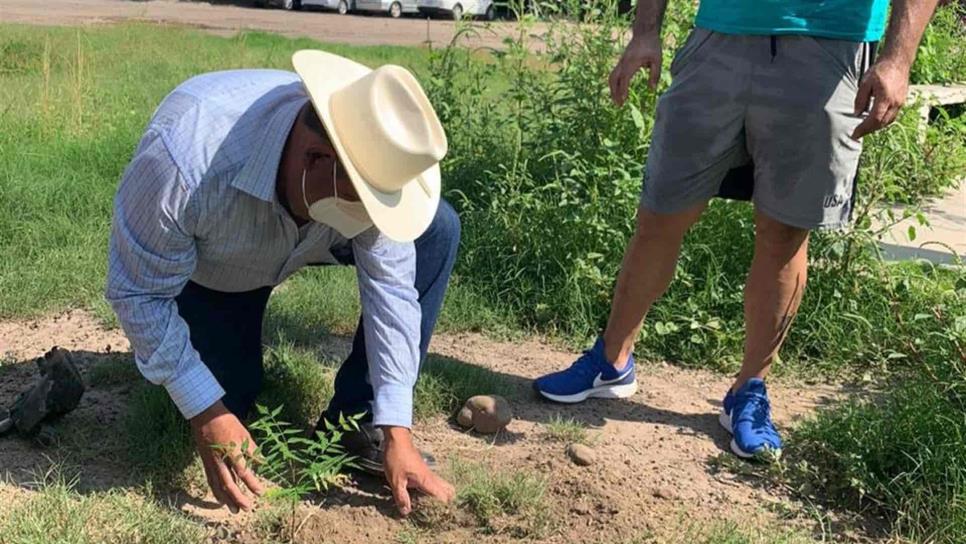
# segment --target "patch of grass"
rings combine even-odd
[[[422,541],[418,530],[412,527],[405,527],[396,534],[395,541],[398,544],[417,544]]]
[[[800,532],[772,527],[756,528],[730,521],[719,521],[701,529],[693,528],[689,531],[689,537],[681,542],[708,544],[809,544],[816,541]]]
[[[21,544],[92,544],[113,543],[152,544],[196,544],[203,541],[205,534],[204,528],[171,508],[165,507],[138,493],[119,490],[81,494],[74,490],[74,482],[54,474],[46,477],[37,488],[21,499],[0,506],[0,541]]]
[[[267,349],[264,358],[265,373],[263,389],[256,402],[267,407],[282,406],[281,419],[302,428],[310,428],[314,426],[333,393],[333,382],[335,374],[332,367],[333,361],[326,364],[303,350],[298,349],[284,338],[280,338],[275,344]]]
[[[539,538],[546,535],[550,527],[550,512],[545,479],[524,470],[496,470],[483,464],[466,462],[454,458],[448,469],[450,480],[457,488],[455,506],[471,514],[479,528],[484,532],[504,534],[517,538]],[[433,523],[440,523],[440,519],[447,517],[437,512]],[[449,516],[454,516],[450,507]]]
[[[0,165],[0,318],[29,317],[76,307],[89,307],[106,325],[117,326],[116,319],[102,297],[113,192],[148,119],[160,101],[175,86],[191,76],[210,71],[240,68],[290,68],[290,54],[301,48],[319,48],[371,65],[392,63],[408,67],[418,75],[426,74],[430,52],[419,47],[327,45],[308,39],[293,39],[262,32],[245,32],[229,39],[186,28],[141,24],[125,24],[93,28],[53,28],[0,24]],[[333,266],[304,270],[286,282],[269,304],[267,332],[284,330],[290,340],[305,347],[325,332],[352,334],[358,320],[358,296],[353,268]],[[469,290],[455,287],[439,321],[442,328],[465,330],[508,330],[510,321]]]
[[[416,418],[425,419],[443,414],[451,415],[471,396],[486,394],[497,394],[506,397],[512,390],[506,378],[491,370],[446,357],[430,354],[424,363],[415,389],[414,406],[414,414]]]
[[[894,532],[918,542],[953,544],[966,541],[966,462],[963,457],[966,447],[966,402],[951,389],[937,387],[922,383],[905,384],[900,384],[882,400],[872,401],[853,401],[824,412],[795,430],[790,439],[795,448],[797,462],[790,465],[789,478],[805,490],[857,510],[871,510],[884,514],[893,521]]]
[[[73,307],[91,307],[102,297],[113,192],[146,123],[161,99],[179,83],[198,73],[235,68],[290,68],[290,54],[301,48],[320,48],[370,64],[393,62],[423,73],[428,59],[427,49],[389,46],[363,47],[328,45],[306,39],[292,39],[264,33],[244,33],[228,39],[192,29],[148,24],[126,24],[87,28],[54,28],[1,24],[0,33],[0,165],[0,318],[34,316]]]
[[[588,438],[587,429],[585,425],[572,418],[565,418],[557,412],[543,427],[543,434],[546,439],[561,442],[569,442],[586,443]]]
[[[140,373],[133,358],[130,354],[112,354],[100,358],[92,364],[86,374],[86,378],[89,385],[94,388],[111,387],[120,385],[138,383],[144,379]]]
[[[188,422],[184,419],[162,387],[144,383],[131,392],[128,405],[122,421],[130,464],[149,479],[161,484],[176,486],[195,481],[196,470],[188,470],[192,465],[198,465]]]
[[[927,306],[894,314],[901,325],[913,334],[901,339],[902,344],[895,356],[916,363],[883,384],[878,394],[862,399],[853,399],[822,411],[793,432],[788,443],[795,458],[790,464],[792,478],[808,492],[817,492],[839,504],[860,510],[873,509],[892,520],[897,535],[919,541],[953,544],[966,541],[966,423],[966,272],[960,271],[953,282],[941,283],[946,289],[944,298]],[[910,292],[911,284],[900,288]],[[902,308],[901,299],[893,304]]]

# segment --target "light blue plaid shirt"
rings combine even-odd
[[[271,70],[241,70],[205,74],[188,80],[173,91],[157,109],[121,181],[114,204],[106,294],[132,344],[139,369],[148,380],[164,386],[185,418],[193,417],[224,396],[224,391],[191,344],[188,326],[179,314],[175,299],[189,280],[218,291],[237,292],[278,284],[306,264],[337,263],[329,249],[350,243],[330,227],[313,222],[299,228],[277,199],[275,191],[277,170],[287,136],[307,96],[296,74]],[[373,416],[375,425],[411,426],[413,389],[418,369],[421,312],[415,287],[415,251],[413,243],[395,243],[372,228],[351,240],[358,278],[370,379],[374,391]]]

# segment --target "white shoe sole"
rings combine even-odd
[[[581,402],[589,398],[608,398],[612,399],[623,398],[627,398],[633,396],[637,390],[637,380],[629,384],[619,385],[607,385],[594,388],[572,395],[556,395],[541,391],[537,391],[544,397],[555,402],[571,404]]]
[[[720,425],[731,435],[733,435],[732,420],[731,416],[722,410],[718,419]],[[730,448],[734,454],[743,459],[750,459],[754,458],[758,455],[753,453],[750,454],[741,449],[732,437],[730,444]],[[780,449],[772,451],[776,458],[780,457],[781,453]]]

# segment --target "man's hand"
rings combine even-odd
[[[860,83],[855,102],[855,115],[860,115],[869,110],[868,115],[855,129],[851,136],[854,140],[858,140],[864,136],[887,126],[895,120],[907,98],[909,83],[909,66],[903,63],[882,58],[872,66]]]
[[[400,513],[405,517],[412,511],[412,503],[408,489],[416,489],[444,502],[452,500],[456,493],[453,486],[432,472],[428,467],[413,443],[410,431],[403,427],[384,427],[385,443],[384,460],[386,477],[391,488],[395,502]]]
[[[622,106],[627,99],[630,83],[634,75],[642,68],[646,67],[649,72],[649,79],[648,84],[651,89],[655,89],[659,83],[662,65],[662,46],[659,33],[648,33],[639,36],[635,34],[626,48],[618,63],[610,75],[609,82],[612,98],[617,106]]]
[[[255,475],[250,469],[247,462],[248,455],[254,451],[256,445],[243,424],[219,401],[190,420],[191,427],[196,446],[201,457],[208,483],[216,499],[236,514],[239,509],[250,510],[254,503],[238,486],[240,480],[254,495],[261,495],[263,488]],[[246,451],[242,451],[242,445],[247,446]]]

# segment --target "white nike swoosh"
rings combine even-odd
[[[615,383],[619,382],[626,378],[632,371],[634,367],[631,367],[620,376],[614,379],[608,380],[601,380],[602,373],[598,373],[593,382],[593,387],[598,387]]]

